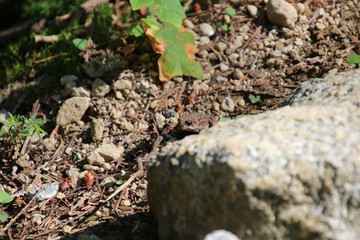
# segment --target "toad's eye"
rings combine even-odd
[[[192,123],[192,121],[190,120],[186,120],[185,123],[186,125],[190,126]]]

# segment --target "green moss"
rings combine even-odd
[[[37,19],[45,17],[48,18],[53,18],[53,17],[68,13],[69,12],[75,11],[80,4],[86,1],[87,0],[31,0],[27,0],[24,7],[23,16],[24,18],[28,18]]]
[[[101,43],[110,40],[113,28],[112,20],[113,10],[109,5],[110,4],[101,4],[95,12],[93,19],[92,32],[92,39],[93,39],[95,43]]]

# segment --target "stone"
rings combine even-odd
[[[239,240],[239,238],[235,235],[228,231],[224,230],[216,230],[210,233],[205,236],[204,240]]]
[[[16,160],[16,164],[21,167],[23,168],[27,168],[31,167],[34,163],[34,162],[30,160],[30,158],[28,154],[25,154],[21,156]]]
[[[101,140],[103,136],[104,127],[105,127],[103,119],[94,119],[91,121],[90,132],[91,138],[94,140]]]
[[[124,151],[124,147],[122,146],[117,146],[114,144],[110,143],[108,144],[103,144],[98,148],[94,151],[96,151],[101,155],[99,156],[103,157],[106,162],[110,162],[119,159],[122,155]]]
[[[67,99],[61,106],[56,118],[56,124],[62,126],[69,124],[73,122],[76,122],[80,120],[86,111],[90,103],[90,98],[84,97],[74,97]]]
[[[360,226],[358,222],[360,215],[360,190],[359,186],[360,178],[360,86],[360,69],[306,82],[292,93],[278,109],[257,115],[219,123],[197,135],[193,135],[168,145],[155,157],[150,160],[147,174],[149,203],[158,225],[158,232],[162,233],[171,230],[173,239],[203,239],[205,235],[215,230],[224,229],[231,232],[241,239],[315,239],[346,239],[355,240],[360,239]]]
[[[43,140],[42,139],[41,143],[44,147],[46,151],[52,151],[56,149],[55,147],[57,143],[56,139],[52,138],[47,138]]]
[[[70,177],[71,177],[72,181],[71,182],[71,186],[74,188],[72,189],[76,189],[81,186],[82,183],[80,179],[79,178],[80,173],[80,169],[77,168],[73,166],[70,166],[68,170],[66,170],[66,174]]]
[[[255,17],[259,15],[259,11],[257,7],[254,5],[249,4],[248,6],[247,4],[247,9],[250,15],[250,16]]]
[[[74,75],[66,75],[62,77],[61,77],[60,81],[60,85],[64,86],[69,83],[72,82],[74,82],[78,80],[78,77]]]
[[[79,86],[81,87],[75,87],[71,88],[70,96],[71,95],[73,97],[90,97],[91,95],[91,94],[90,90],[85,88],[86,87]]]
[[[117,80],[114,84],[115,89],[118,90],[123,90],[128,89],[129,91],[132,87],[132,85],[131,81],[127,80]]]
[[[58,182],[54,182],[44,185],[44,186],[40,192],[35,198],[36,203],[37,202],[54,197],[57,193],[59,189],[59,184]],[[31,191],[30,192],[30,196],[31,198],[35,196],[40,189],[40,187],[37,187],[37,188]]]
[[[113,54],[103,54],[103,55],[95,57],[89,61],[85,63],[83,67],[85,74],[92,78],[97,78],[103,76],[105,73],[114,69],[116,60]]]
[[[102,80],[98,78],[92,83],[92,95],[95,97],[103,97],[110,92],[110,87],[107,83]]]
[[[163,114],[157,113],[155,115],[155,122],[159,129],[162,129],[165,125],[165,118],[166,120],[165,116],[161,115]]]
[[[299,14],[301,14],[305,12],[306,8],[305,4],[301,3],[297,3],[296,8]]]
[[[221,104],[221,106],[222,110],[230,112],[233,112],[235,109],[235,104],[233,100],[232,101],[231,97],[225,97]]]
[[[223,52],[226,50],[227,46],[227,44],[223,42],[217,42],[215,45],[215,47],[218,51]]]
[[[188,19],[184,19],[183,23],[185,27],[189,29],[193,29],[194,28],[194,24]]]
[[[93,151],[95,152],[90,153],[90,154],[87,158],[87,160],[90,165],[97,166],[104,168],[106,170],[110,170],[111,168],[110,166],[106,164],[105,159],[99,154],[97,150]],[[86,170],[93,170],[88,168],[87,168]]]
[[[100,187],[106,187],[108,188],[113,186],[116,181],[116,179],[114,177],[110,176],[105,178],[100,182]]]
[[[214,29],[213,28],[210,24],[206,23],[201,23],[199,26],[199,35],[201,36],[205,36],[210,37],[214,35],[215,33]]]
[[[289,27],[295,24],[295,23],[298,19],[298,15],[296,9],[289,3],[284,0],[269,0],[267,4],[267,12],[266,12],[268,20],[273,24],[283,27]]]
[[[208,44],[210,41],[209,37],[207,36],[201,36],[199,40],[201,44]]]
[[[324,30],[326,27],[324,23],[318,22],[315,24],[316,29],[322,31],[320,30]]]
[[[220,63],[220,71],[224,72],[228,70],[229,70],[229,66],[228,65],[224,63]]]

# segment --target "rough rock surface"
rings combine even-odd
[[[79,121],[83,115],[86,111],[90,103],[90,98],[84,97],[74,97],[67,99],[60,108],[56,118],[56,124],[59,125],[63,126],[73,122]]]
[[[237,120],[219,123],[195,136],[190,136],[168,146],[155,158],[150,162],[148,171],[149,191],[149,200],[154,215],[158,222],[159,237],[164,237],[164,233],[171,233],[174,239],[202,239],[208,233],[218,229],[228,230],[243,239],[360,239],[360,226],[358,222],[360,215],[360,127],[360,97],[359,84],[360,70],[354,71],[311,81],[298,89],[285,102],[292,105],[258,115],[245,117]]]
[[[273,24],[283,27],[288,27],[295,24],[295,23],[298,19],[298,14],[296,9],[289,3],[284,0],[269,0],[267,4],[267,17],[269,21]]]

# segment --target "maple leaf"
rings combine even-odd
[[[179,0],[130,0],[131,5],[133,10],[141,9],[144,5],[145,6],[149,7],[159,18],[161,20],[165,22],[173,24],[177,29],[180,29],[182,22],[182,20],[186,17],[183,9],[181,5]]]
[[[159,76],[160,81],[165,82],[176,76],[185,75],[194,77],[200,79],[204,79],[204,73],[201,64],[195,60],[195,54],[198,50],[195,46],[194,36],[184,28],[182,27],[178,30],[172,24],[166,23],[163,25],[157,21],[155,17],[149,16],[142,20],[145,24],[144,30],[146,34],[152,42],[154,51],[162,55],[158,60]]]

